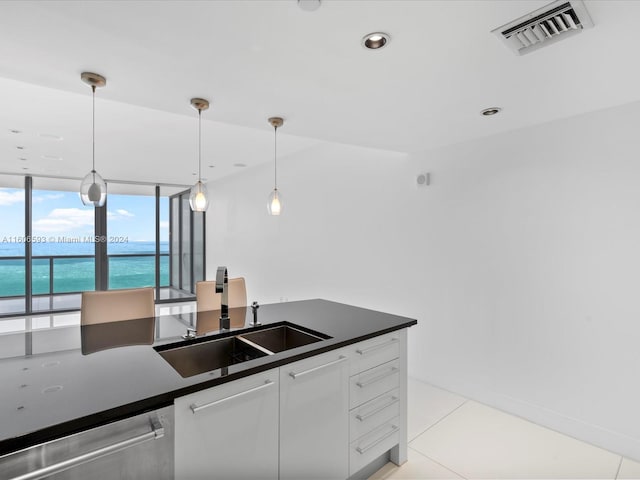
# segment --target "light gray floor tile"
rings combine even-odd
[[[411,447],[451,470],[469,479],[614,479],[619,465],[620,456],[475,402],[469,401],[410,443]]]
[[[408,437],[409,441],[413,439],[464,403],[466,399],[460,396],[438,388],[431,385],[409,377],[408,382]]]
[[[627,458],[623,458],[618,475],[617,479],[632,480],[640,480],[640,463],[634,461]]]
[[[388,463],[381,469],[368,479],[371,480],[391,480],[402,479],[409,480],[428,479],[432,480],[437,479],[462,479],[460,476],[431,460],[409,447],[408,452],[408,461],[403,465],[399,467],[392,463]]]

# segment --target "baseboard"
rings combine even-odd
[[[390,460],[390,450],[382,454],[377,458],[364,467],[353,475],[347,480],[366,480],[387,464]]]

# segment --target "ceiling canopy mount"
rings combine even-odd
[[[81,80],[85,83],[92,87],[102,87],[106,86],[106,78],[103,76],[95,73],[89,72],[82,72],[81,75]]]
[[[192,98],[190,102],[191,102],[191,106],[198,111],[201,111],[206,110],[209,108],[210,104],[208,100],[200,98]]]

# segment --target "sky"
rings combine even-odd
[[[46,236],[48,240],[56,239],[93,236],[94,209],[83,205],[77,192],[34,190],[32,198],[33,208],[32,223],[34,236]],[[119,237],[128,242],[155,240],[155,198],[151,196],[141,196],[108,194],[107,203],[107,228],[109,237]],[[0,241],[5,241],[24,236],[24,189],[0,188]],[[160,228],[161,241],[168,241],[169,214],[167,197],[161,197]]]

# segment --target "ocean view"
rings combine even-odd
[[[33,257],[45,256],[66,257],[53,259],[53,293],[65,293],[94,289],[95,262],[93,258],[73,258],[80,255],[94,255],[94,243],[90,241],[68,242],[46,241],[36,238],[32,245]],[[107,251],[109,255],[109,288],[132,288],[155,285],[155,242],[128,242],[123,238],[119,238],[123,241],[107,244]],[[25,271],[24,258],[9,259],[5,257],[24,257],[24,245],[6,237],[0,244],[0,297],[17,296],[24,295]],[[51,260],[47,258],[34,258],[32,276],[34,294],[50,294],[50,272]],[[169,249],[168,242],[160,242],[160,250],[163,255],[160,259],[160,272],[161,286],[169,286]],[[115,255],[141,255],[119,257]]]

